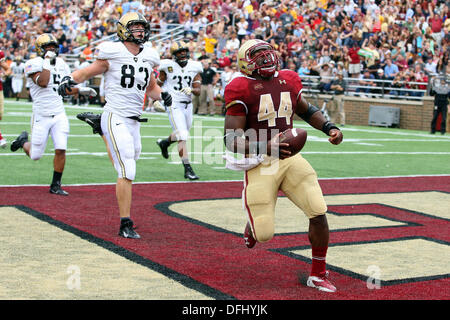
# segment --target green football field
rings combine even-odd
[[[308,130],[308,140],[301,153],[317,171],[319,178],[368,177],[450,174],[450,135],[432,135],[427,132],[389,128],[348,125],[342,128],[345,142],[338,146],[331,145],[323,133],[312,128],[302,121],[297,121],[294,125]],[[70,121],[70,130],[65,171],[63,177],[63,184],[82,184],[115,183],[117,176],[107,155],[105,146],[99,135],[94,135],[88,125],[76,118],[76,114],[87,111],[99,113],[103,110],[97,105],[82,107],[66,105],[66,111]],[[224,116],[195,116],[188,146],[192,165],[201,181],[212,180],[242,180],[242,173],[225,169],[223,137],[223,128]],[[142,152],[137,164],[137,174],[135,182],[170,181],[184,181],[183,170],[175,144],[171,146],[169,160],[163,159],[155,140],[167,137],[171,131],[168,115],[162,113],[144,113],[143,117],[149,118],[149,122],[143,123],[141,128],[142,142]],[[32,161],[20,150],[14,153],[8,147],[0,150],[1,171],[0,178],[0,185],[46,185],[50,183],[53,169],[53,145],[50,137],[45,154],[39,161]],[[25,130],[30,132],[31,103],[5,98],[5,113],[0,125],[0,130],[9,143]]]

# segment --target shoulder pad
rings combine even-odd
[[[102,42],[96,49],[94,55],[97,59],[107,60],[121,55],[121,53],[119,49],[119,45],[123,43],[120,42]]]
[[[154,67],[159,66],[161,62],[160,57],[158,53],[154,48],[150,47],[144,47],[146,60],[147,59],[151,61],[149,61],[153,66]]]
[[[24,72],[27,76],[28,75],[38,72],[41,72],[43,69],[43,59],[39,57],[26,61]]]

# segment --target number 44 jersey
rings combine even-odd
[[[125,46],[122,42],[103,42],[97,48],[95,54],[97,59],[107,60],[109,64],[108,70],[104,73],[105,93],[105,97],[106,103],[103,110],[125,117],[140,116],[142,113],[142,108],[147,87],[149,85],[152,72],[158,66],[160,62],[159,54],[153,49],[149,47],[143,47],[139,54],[133,55]]]
[[[170,93],[172,97],[173,101],[173,107],[177,108],[177,102],[191,102],[192,98],[192,95],[187,95],[179,91],[186,87],[192,87],[193,80],[196,75],[203,72],[203,68],[202,64],[198,61],[189,60],[185,67],[181,67],[176,61],[169,59],[163,59],[160,64],[159,71],[163,71],[166,75],[166,80],[162,88]],[[183,108],[187,106],[184,103]]]
[[[226,85],[224,94],[227,115],[242,116],[246,116],[246,126],[245,130],[254,129],[258,137],[258,141],[266,139],[269,140],[278,133],[282,132],[293,127],[293,118],[297,102],[301,95],[303,86],[300,78],[296,72],[289,70],[282,70],[275,73],[274,77],[269,80],[260,80],[240,74],[236,76]]]

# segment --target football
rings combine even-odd
[[[299,128],[294,128],[286,130],[280,135],[280,142],[287,143],[289,144],[289,147],[286,148],[291,152],[291,156],[295,155],[296,154],[301,151],[305,144],[307,139],[307,131]]]

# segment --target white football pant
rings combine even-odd
[[[23,78],[12,78],[11,81],[11,86],[14,93],[17,94],[21,92],[23,88]]]
[[[189,135],[189,131],[192,125],[193,117],[193,107],[192,103],[186,104],[187,103],[174,102],[172,106],[168,108],[167,112],[168,112],[170,123],[178,141],[187,141]]]
[[[37,160],[41,158],[45,151],[49,135],[51,136],[55,150],[66,150],[69,131],[70,131],[68,118],[64,112],[63,112],[53,116],[41,116],[33,114],[31,121],[31,143],[30,158],[33,160]]]
[[[101,117],[101,128],[108,142],[109,148],[114,162],[114,166],[118,174],[118,178],[125,178],[129,180],[134,180],[136,173],[136,161],[139,157],[142,149],[140,130],[140,124],[138,121],[124,117],[105,111],[104,111]]]

